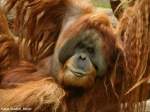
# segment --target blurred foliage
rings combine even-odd
[[[96,7],[109,8],[111,7],[109,2],[108,1],[110,0],[91,0],[92,2]]]

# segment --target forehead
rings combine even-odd
[[[101,43],[102,41],[102,35],[100,33],[93,29],[89,29],[87,30],[81,31],[77,36],[77,38],[80,38],[80,43],[81,43],[87,46],[91,46],[91,47],[96,44],[97,45]]]

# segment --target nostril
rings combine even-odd
[[[84,60],[82,61],[86,60],[86,56],[82,54],[79,56],[79,59]]]
[[[83,71],[85,71],[88,67],[89,66],[88,63],[89,65],[89,60],[87,54],[81,53],[80,53],[77,58],[77,68]]]

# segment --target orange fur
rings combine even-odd
[[[66,112],[79,111],[77,112],[98,111],[119,111],[119,103],[113,92],[111,85],[107,78],[110,75],[106,73],[105,77],[101,79],[97,79],[96,81],[90,90],[86,90],[83,95],[79,96],[73,95],[70,91],[64,90],[58,82],[54,82],[53,74],[50,74],[51,68],[50,58],[53,53],[55,46],[55,42],[57,45],[67,38],[77,34],[80,30],[84,29],[85,30],[91,28],[95,30],[103,35],[103,41],[109,45],[104,46],[104,52],[110,65],[108,73],[111,73],[114,61],[110,62],[115,48],[115,38],[112,32],[111,25],[107,17],[103,14],[94,13],[93,7],[88,4],[79,3],[79,1],[67,0],[56,0],[58,1],[50,0],[44,1],[40,0],[36,0],[32,1],[26,0],[20,1],[14,0],[6,3],[6,13],[12,8],[17,11],[16,16],[14,20],[15,29],[10,29],[16,33],[18,37],[12,39],[13,44],[11,48],[15,46],[18,51],[18,57],[13,58],[10,62],[14,62],[17,58],[15,65],[8,65],[9,69],[5,70],[3,69],[2,73],[0,94],[0,98],[3,103],[0,103],[0,107],[12,107],[23,106],[32,108],[32,112],[42,111],[46,112],[49,108],[51,111]],[[63,40],[56,41],[60,37],[58,36],[63,36]],[[8,25],[5,23],[6,28],[4,27],[8,31]],[[3,44],[0,44],[4,48],[6,49]],[[9,94],[8,92],[12,92],[14,94]],[[14,97],[19,94],[18,98]],[[8,56],[12,56],[9,52]],[[67,31],[64,29],[68,29],[69,26],[69,30]],[[113,50],[109,51],[111,47]],[[51,80],[47,80],[48,77]],[[14,3],[16,5],[14,8]],[[8,95],[8,97],[4,96]],[[1,60],[4,61],[4,59]]]
[[[5,16],[0,9],[0,109],[4,108],[19,107],[27,107],[31,108],[30,112],[101,112],[118,112],[122,110],[130,112],[134,112],[136,106],[135,102],[142,101],[145,97],[146,93],[140,94],[140,90],[147,90],[140,85],[137,89],[134,82],[137,82],[149,74],[149,67],[146,66],[146,71],[144,75],[138,74],[138,72],[134,70],[133,64],[141,61],[135,59],[130,47],[130,35],[125,35],[125,32],[132,35],[131,29],[135,29],[134,25],[131,26],[124,24],[129,22],[128,18],[125,23],[121,19],[121,24],[118,28],[119,43],[122,42],[119,54],[117,54],[116,43],[116,39],[108,19],[104,14],[98,14],[94,12],[94,8],[85,2],[70,0],[6,0],[5,9],[6,15],[11,10],[16,11],[16,15],[14,15],[14,29],[9,29]],[[94,85],[87,90],[77,92],[75,88],[71,91],[64,89],[62,85],[56,81],[51,71],[51,58],[53,55],[54,49],[57,45],[62,46],[63,41],[73,37],[75,35],[81,30],[86,30],[91,28],[95,30],[103,36],[104,45],[103,48],[105,56],[109,66],[104,76],[96,79]],[[137,4],[133,8],[142,10],[142,6],[145,2],[139,0],[137,3],[141,3],[139,8]],[[138,17],[132,18],[130,14],[135,14],[131,12],[129,15],[131,20],[134,19],[138,21]],[[145,50],[148,58],[148,66],[149,64],[149,52]],[[125,56],[128,56],[134,60],[128,60]],[[147,39],[148,35],[145,34],[144,38],[141,39]],[[116,62],[116,53],[119,59]],[[131,74],[134,72],[132,70],[136,72],[135,76]],[[141,66],[136,70],[142,70]],[[131,90],[136,88],[136,91],[129,91]],[[15,35],[15,37],[11,32],[12,30]],[[136,41],[137,37],[132,39]],[[124,41],[124,39],[128,39],[129,41]],[[142,15],[146,15],[143,11]],[[61,41],[59,37],[63,37]],[[126,30],[127,27],[131,30]],[[124,96],[127,91],[127,96]],[[142,41],[142,46],[143,44],[145,41]],[[139,46],[134,48],[140,48]]]

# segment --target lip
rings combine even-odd
[[[82,77],[86,76],[86,73],[82,72],[80,72],[76,70],[70,69],[68,66],[68,70],[76,76],[81,78]]]
[[[72,73],[74,75],[80,78],[84,77],[84,75],[85,77],[87,73],[78,69],[75,69],[75,67],[71,65],[67,65],[66,67],[68,67],[66,69]]]
[[[82,77],[87,76],[85,74],[71,70],[70,70],[74,75],[78,77]]]

